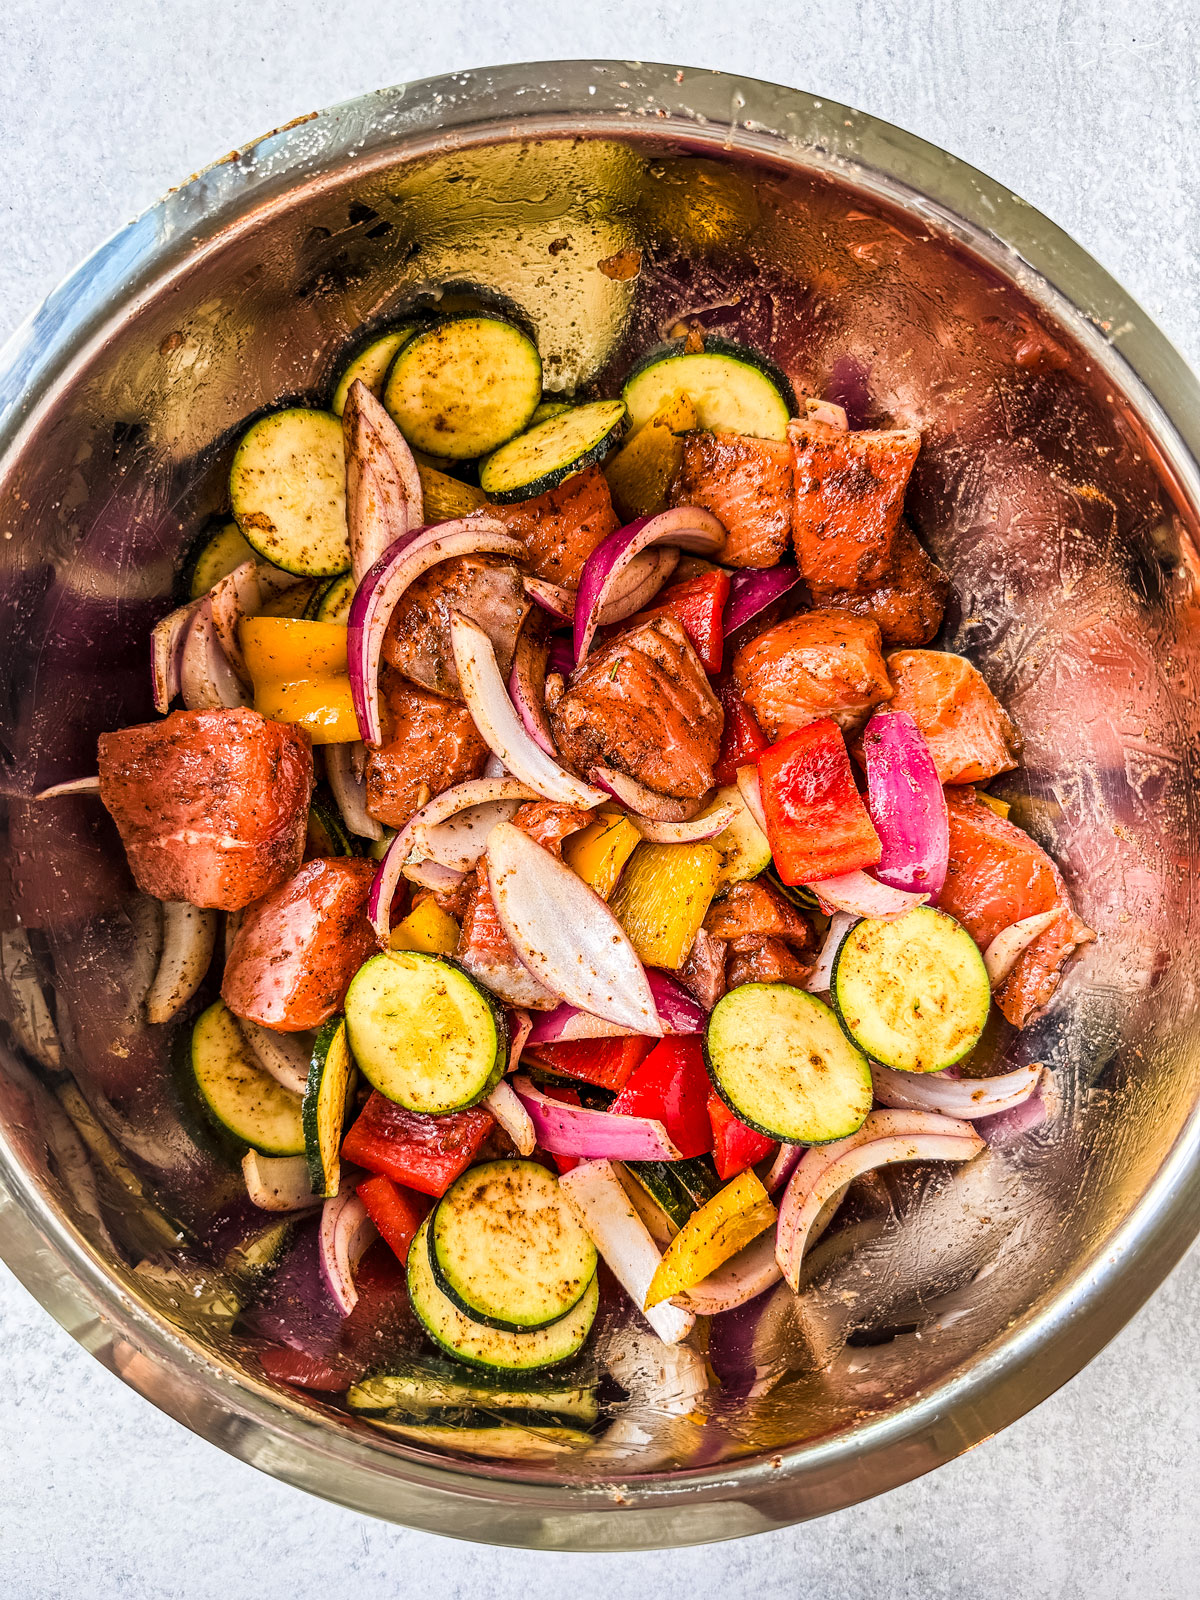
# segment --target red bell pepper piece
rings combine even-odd
[[[378,1231],[402,1264],[406,1262],[411,1243],[429,1209],[428,1197],[399,1186],[389,1177],[377,1175],[358,1184],[356,1191]]]
[[[542,1090],[546,1097],[561,1103],[577,1106],[582,1104],[579,1092],[569,1086],[543,1085]],[[579,1164],[581,1158],[550,1152],[550,1156],[561,1175],[571,1171]]]
[[[707,1110],[713,1134],[713,1156],[718,1176],[724,1181],[732,1178],[775,1152],[778,1147],[777,1142],[749,1127],[736,1116],[714,1090],[710,1089],[707,1101]]]
[[[704,1062],[700,1034],[667,1037],[656,1044],[641,1066],[635,1071],[610,1108],[613,1113],[653,1118],[663,1123],[670,1138],[685,1159],[708,1153],[714,1146],[706,1105],[710,1084]]]
[[[639,1036],[579,1040],[529,1047],[526,1053],[556,1074],[574,1078],[617,1092],[622,1089],[632,1074],[654,1047],[654,1040]]]
[[[435,1116],[409,1112],[377,1092],[372,1093],[358,1118],[343,1139],[342,1156],[346,1160],[438,1199],[471,1163],[494,1122],[486,1111],[476,1108]]]
[[[788,885],[811,883],[875,864],[881,859],[881,844],[866,807],[856,787],[842,731],[832,719],[825,718],[793,731],[760,755],[757,763],[762,801],[775,868],[782,882]]]
[[[733,682],[720,686],[719,695],[724,713],[723,732],[717,761],[714,768],[717,784],[730,785],[736,782],[737,767],[753,763],[761,753],[769,747],[769,743]]]
[[[678,621],[708,673],[715,675],[721,671],[724,642],[723,613],[730,589],[730,576],[722,570],[701,574],[660,591],[653,606],[621,623],[604,630],[604,637],[615,637],[655,618],[668,615]]]

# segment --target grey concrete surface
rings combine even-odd
[[[0,12],[0,336],[6,334],[83,254],[167,187],[226,149],[302,112],[390,82],[489,62],[592,56],[678,61],[788,82],[894,120],[990,172],[1065,226],[1129,287],[1193,362],[1200,365],[1200,210],[1200,10],[1193,0],[843,0],[838,6],[718,0],[617,0],[586,8],[554,0],[338,0],[110,0],[9,0]],[[629,1589],[669,1600],[736,1593],[824,1600],[1125,1600],[1193,1600],[1200,1592],[1200,1407],[1193,1331],[1200,1308],[1200,1253],[1195,1250],[1140,1316],[1082,1375],[1028,1418],[931,1477],[821,1522],[716,1548],[633,1556],[570,1556],[472,1548],[385,1526],[309,1499],[231,1460],[162,1416],[97,1366],[0,1269],[0,1342],[8,1373],[0,1394],[0,1593],[8,1600],[51,1600],[85,1594],[101,1600],[317,1600],[337,1591],[353,1599],[598,1597]]]

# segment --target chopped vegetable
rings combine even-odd
[[[329,1199],[339,1193],[340,1167],[339,1157],[347,1100],[356,1075],[346,1038],[345,1024],[341,1019],[332,1019],[320,1029],[313,1049],[312,1062],[302,1103],[302,1120],[311,1188],[314,1195]]]
[[[619,1160],[679,1160],[680,1155],[661,1121],[655,1118],[613,1113],[584,1106],[577,1108],[546,1096],[527,1078],[518,1076],[510,1080],[534,1122],[539,1145],[549,1153],[592,1158],[607,1158]]]
[[[532,1052],[537,1061],[557,1074],[578,1079],[618,1093],[624,1087],[631,1075],[655,1047],[654,1040],[640,1036],[608,1038],[537,1045]]]
[[[729,1180],[741,1172],[774,1154],[778,1147],[777,1141],[750,1127],[739,1119],[716,1093],[710,1089],[706,1104],[712,1132],[713,1157],[719,1178]]]
[[[841,730],[833,720],[826,717],[788,735],[762,754],[757,763],[763,808],[776,871],[784,884],[810,884],[876,863],[882,848],[864,803],[857,790]]]
[[[729,575],[719,568],[662,589],[650,609],[639,613],[623,626],[632,627],[660,616],[669,615],[679,622],[707,672],[714,675],[721,671],[724,638],[723,615],[730,585]]]
[[[720,853],[719,888],[755,878],[771,864],[771,851],[769,842],[746,803],[738,787],[734,784],[719,788],[713,798],[700,814],[700,818],[713,814],[720,807],[734,807],[733,814],[723,831],[712,839],[713,846]]]
[[[661,1122],[684,1160],[708,1153],[713,1147],[713,1131],[706,1111],[709,1086],[700,1034],[663,1038],[631,1075],[610,1108],[612,1114],[648,1118]]]
[[[669,1245],[654,1276],[645,1303],[647,1310],[699,1283],[773,1224],[777,1212],[761,1182],[752,1171],[744,1171],[691,1217]]]
[[[944,882],[949,852],[949,830],[946,802],[930,750],[912,717],[901,709],[876,710],[863,735],[862,750],[868,785],[868,807],[883,850],[874,874],[884,883],[907,892],[924,892],[936,900]]]
[[[302,726],[315,744],[350,743],[359,738],[346,657],[347,628],[334,623],[261,617],[246,618],[241,627],[242,648],[254,688],[255,709],[272,720]]]
[[[737,772],[740,767],[753,764],[761,753],[769,747],[769,743],[735,685],[730,681],[721,686],[719,693],[724,714],[724,719],[720,751],[715,768],[716,781],[722,785],[731,785],[737,781]]]
[[[642,960],[648,965],[670,969],[680,968],[686,959],[718,887],[722,856],[712,844],[660,845],[643,842],[632,855],[611,899],[612,909]]]
[[[460,932],[459,925],[451,915],[440,907],[431,894],[419,901],[405,918],[391,931],[390,948],[394,950],[405,950],[452,956],[456,948]]]
[[[678,435],[696,427],[695,408],[687,394],[679,392],[662,405],[651,420],[640,427],[605,465],[605,473],[617,512],[627,521],[654,514],[666,507],[668,492],[682,462],[683,446]]]
[[[602,811],[598,819],[563,842],[563,857],[569,867],[603,899],[608,900],[619,879],[624,866],[641,841],[641,836],[633,823],[623,814]]]
[[[439,1197],[471,1163],[494,1123],[488,1112],[475,1108],[432,1117],[409,1112],[375,1090],[341,1144],[343,1159],[428,1195]]]
[[[423,463],[418,462],[418,471],[422,488],[425,515],[429,523],[434,524],[461,519],[487,506],[488,500],[482,490]]]
[[[376,1175],[358,1184],[356,1192],[380,1235],[402,1263],[406,1262],[412,1241],[430,1208],[426,1196],[398,1184],[386,1176]]]
[[[305,576],[331,576],[350,568],[345,495],[345,460],[341,421],[330,412],[294,407],[268,414],[251,425],[238,446],[230,469],[230,503],[243,536],[263,558],[286,571]]]

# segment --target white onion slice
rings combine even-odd
[[[312,1192],[307,1162],[304,1156],[273,1158],[266,1157],[250,1149],[242,1159],[242,1168],[248,1196],[255,1206],[265,1211],[286,1213],[305,1209],[320,1203]]]
[[[1062,908],[1056,906],[1048,911],[1022,919],[1001,930],[989,944],[982,954],[992,989],[998,988],[1009,975],[1022,953],[1062,915]]]
[[[929,1111],[964,1120],[978,1120],[1021,1105],[1036,1092],[1044,1070],[1041,1063],[1033,1063],[1004,1074],[982,1079],[950,1078],[941,1073],[923,1074],[902,1072],[872,1063],[871,1069],[876,1098],[882,1106],[891,1108]]]
[[[646,974],[629,938],[605,902],[568,867],[511,823],[502,823],[490,833],[486,854],[490,888],[503,929],[523,965],[550,991],[583,1010],[648,1035],[662,1036],[663,1032]]]
[[[506,1080],[502,1079],[485,1099],[483,1103],[502,1130],[506,1133],[522,1156],[531,1156],[536,1148],[537,1140],[533,1123],[523,1103]]]
[[[408,443],[381,402],[360,379],[351,385],[343,412],[346,470],[346,503],[352,574],[356,585],[393,544],[423,524],[423,493],[418,468]]]
[[[839,949],[846,936],[860,919],[850,912],[836,911],[832,917],[815,966],[804,987],[812,993],[822,993],[830,988],[834,963]]]
[[[259,580],[259,564],[253,560],[246,560],[220,579],[209,592],[209,601],[219,644],[234,672],[243,685],[249,686],[251,680],[242,651],[239,630],[243,618],[258,614],[262,601]]]
[[[171,703],[180,692],[180,669],[183,647],[191,624],[203,601],[203,596],[171,612],[154,627],[151,637],[151,672],[154,708],[162,715],[169,711]]]
[[[100,793],[100,780],[98,774],[57,784],[43,790],[33,797],[38,800],[53,799],[79,795]]]
[[[847,413],[843,407],[831,401],[807,397],[804,402],[806,415],[805,420],[811,423],[820,423],[843,432],[847,431],[849,427]]]
[[[736,769],[736,782],[740,795],[761,831],[766,835],[767,829],[765,814],[762,803],[760,782],[757,767],[753,765],[744,765]]]
[[[199,908],[181,900],[162,903],[163,938],[157,971],[145,998],[147,1021],[152,1024],[165,1023],[175,1016],[197,991],[210,965],[216,940],[217,914],[215,910]]]
[[[737,813],[737,808],[731,804],[723,804],[709,814],[678,822],[661,822],[637,815],[631,818],[639,833],[649,842],[665,844],[703,842],[715,838],[730,825]]]
[[[676,1344],[687,1336],[696,1321],[692,1314],[668,1302],[643,1311],[650,1285],[662,1258],[654,1239],[631,1203],[609,1160],[602,1159],[584,1162],[560,1178],[558,1187],[605,1262],[659,1338],[666,1344]]]
[[[446,867],[434,861],[426,859],[406,863],[403,868],[403,874],[406,879],[419,887],[439,893],[452,893],[460,887],[466,877],[466,873]]]
[[[494,648],[485,631],[458,611],[451,617],[451,636],[457,672],[465,701],[480,735],[509,771],[545,800],[591,808],[604,802],[606,793],[569,775],[541,748],[521,724],[496,661]]]
[[[780,1281],[782,1274],[776,1258],[775,1231],[769,1229],[725,1262],[706,1278],[683,1293],[673,1297],[670,1303],[698,1315],[716,1315],[740,1307]]]
[[[680,822],[692,819],[704,804],[701,799],[678,799],[653,791],[627,775],[609,767],[601,766],[594,769],[590,775],[602,788],[617,799],[639,818],[644,817],[656,822]]]
[[[360,773],[366,753],[365,746],[360,742],[345,744],[333,744],[325,747],[326,774],[346,828],[356,836],[379,841],[383,836],[382,826],[368,813],[366,784]]]
[[[466,808],[447,821],[418,829],[413,853],[424,853],[430,860],[460,873],[465,873],[473,869],[481,856],[492,828],[501,822],[511,821],[521,802],[518,798],[483,803]]]
[[[238,1025],[259,1065],[285,1088],[302,1097],[306,1090],[312,1051],[312,1037],[306,1033],[280,1033],[243,1018],[237,1018]]]
[[[182,697],[188,709],[195,710],[238,707],[247,704],[247,698],[220,645],[213,616],[211,601],[205,596],[192,619],[183,644],[179,674]]]
[[[378,1235],[362,1201],[352,1189],[326,1201],[322,1208],[318,1239],[319,1258],[325,1283],[343,1315],[349,1315],[359,1299],[354,1281],[354,1271],[363,1254]]]

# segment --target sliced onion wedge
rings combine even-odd
[[[380,401],[360,379],[351,385],[343,413],[346,468],[346,502],[352,573],[356,585],[393,544],[423,525],[423,493],[418,468],[408,443]]]
[[[949,855],[949,826],[946,802],[936,766],[924,736],[909,712],[878,710],[867,723],[861,744],[867,779],[867,805],[882,846],[882,856],[873,873],[880,882],[899,890],[926,894],[935,902],[945,880]]]
[[[998,933],[982,954],[992,989],[998,988],[1009,975],[1022,953],[1062,915],[1062,907],[1055,907],[1047,911],[1019,920]]]
[[[56,784],[41,791],[33,798],[41,800],[100,793],[100,780],[98,774]]]
[[[464,809],[448,821],[423,828],[418,832],[413,852],[426,852],[429,860],[462,874],[472,870],[483,852],[490,832],[498,823],[511,820],[521,803],[517,798],[484,803]],[[411,876],[411,869],[406,867],[406,874]]]
[[[738,808],[731,804],[725,804],[706,814],[682,822],[666,822],[654,821],[647,817],[636,816],[632,819],[639,833],[649,842],[663,844],[703,842],[715,838],[727,828],[736,816]]]
[[[508,684],[509,695],[525,730],[539,748],[553,759],[557,754],[545,709],[545,687],[549,647],[547,642],[534,639],[527,629],[522,629],[515,648],[513,665]]]
[[[777,1260],[784,1277],[794,1291],[798,1289],[802,1259],[811,1232],[825,1206],[855,1178],[886,1164],[915,1160],[966,1161],[986,1147],[968,1121],[921,1112],[885,1111],[870,1113],[858,1131],[845,1139],[808,1150],[796,1167],[781,1202],[776,1235]]]
[[[217,934],[217,914],[215,910],[199,908],[182,901],[163,902],[163,940],[157,971],[145,998],[147,1021],[152,1024],[165,1023],[175,1016],[198,990],[211,962]]]
[[[764,1182],[769,1193],[774,1193],[788,1182],[807,1147],[802,1145],[781,1144],[778,1154]]]
[[[239,1017],[238,1025],[259,1065],[283,1087],[300,1096],[305,1093],[309,1071],[312,1049],[312,1037],[305,1033],[280,1033]]]
[[[869,917],[879,920],[895,920],[928,901],[930,897],[928,893],[911,893],[890,887],[863,871],[858,870],[830,878],[814,881],[806,885],[830,908],[848,913],[857,918]]]
[[[562,862],[511,823],[501,823],[489,835],[486,852],[489,884],[502,927],[523,965],[553,994],[592,1014],[651,1036],[663,1035],[648,978],[629,938],[604,901]]]
[[[380,823],[370,815],[367,809],[367,789],[362,773],[366,753],[365,746],[360,742],[345,744],[333,744],[325,747],[326,775],[346,828],[358,837],[374,840],[382,840],[383,832]]]
[[[262,602],[259,578],[259,563],[248,559],[220,579],[209,592],[209,600],[218,640],[227,660],[241,683],[249,687],[251,679],[242,652],[239,629],[244,617],[257,615]]]
[[[762,803],[760,781],[757,769],[754,765],[746,765],[736,769],[736,781],[739,793],[759,828],[765,835],[767,831],[765,812]]]
[[[169,711],[171,703],[181,691],[180,670],[183,648],[190,626],[202,603],[203,597],[172,611],[154,627],[151,637],[151,672],[154,708],[162,715]]]
[[[537,1138],[533,1122],[523,1103],[506,1079],[502,1079],[482,1102],[501,1129],[505,1132],[522,1156],[531,1156],[536,1148]]]
[[[521,1008],[510,1008],[509,1015],[510,1039],[510,1050],[506,1073],[511,1074],[517,1071],[525,1047],[531,1037],[533,1022],[530,1012]]]
[[[656,1243],[630,1201],[609,1160],[587,1161],[561,1177],[558,1186],[600,1255],[636,1306],[642,1308],[662,1257]],[[686,1337],[694,1325],[695,1316],[670,1303],[662,1303],[642,1313],[663,1343],[674,1344]]]
[[[768,1230],[727,1260],[708,1277],[672,1299],[672,1304],[698,1315],[718,1315],[744,1305],[781,1280],[782,1273],[776,1259],[774,1231]]]
[[[575,605],[575,593],[564,587],[528,574],[523,579],[523,586],[526,593],[535,604],[559,621],[568,622],[573,620]]]
[[[729,594],[723,612],[722,626],[725,637],[729,638],[733,633],[793,588],[800,580],[799,568],[778,566],[766,569],[744,569],[734,572],[731,578]]]
[[[349,1315],[356,1305],[358,1297],[354,1281],[354,1271],[363,1254],[378,1235],[362,1201],[351,1189],[341,1194],[325,1201],[322,1210],[318,1238],[319,1258],[324,1281],[343,1315]]]
[[[535,1045],[568,1042],[584,1039],[633,1036],[636,1030],[609,1022],[573,1006],[562,1004],[550,1011],[538,1012],[532,1022],[529,1043]]]
[[[467,874],[445,866],[432,860],[426,859],[404,863],[403,874],[406,879],[419,887],[439,893],[452,893],[460,887]]]
[[[725,540],[725,528],[712,513],[696,507],[677,507],[653,516],[641,518],[609,535],[589,557],[582,572],[577,598],[573,626],[576,663],[581,662],[587,654],[614,584],[635,558],[652,545],[667,544],[703,555],[711,555],[721,548]]]
[[[348,665],[354,704],[362,738],[368,745],[381,743],[381,722],[378,691],[378,675],[383,638],[389,619],[410,584],[436,564],[456,557],[482,552],[523,559],[524,547],[510,535],[504,524],[493,518],[474,517],[421,528],[392,545],[375,563],[360,581],[352,603],[348,625]]]
[[[210,598],[204,597],[192,618],[183,643],[179,672],[180,688],[185,705],[191,710],[239,707],[247,703],[247,698],[219,642]]]
[[[451,636],[457,672],[465,701],[480,735],[513,775],[546,800],[590,808],[604,802],[606,793],[571,776],[544,751],[521,724],[496,661],[494,648],[485,631],[458,611],[451,617]]]
[[[806,398],[805,403],[806,421],[813,423],[821,423],[842,432],[848,431],[849,425],[846,411],[841,405],[824,399]]]
[[[668,1034],[691,1034],[703,1032],[706,1021],[706,1013],[692,995],[666,973],[651,968],[646,970],[647,979],[662,1028]]]
[[[590,775],[603,790],[617,799],[640,819],[644,818],[660,822],[681,822],[693,818],[703,805],[703,800],[683,800],[659,794],[625,774],[605,766],[594,768]]]
[[[964,1120],[977,1120],[1014,1108],[1030,1098],[1038,1088],[1044,1069],[1041,1063],[1033,1063],[1004,1074],[982,1079],[950,1078],[940,1073],[917,1074],[898,1071],[873,1063],[871,1069],[876,1099],[887,1108],[929,1111]]]
[[[540,1147],[549,1153],[591,1159],[674,1161],[681,1159],[662,1122],[656,1119],[629,1116],[561,1103],[542,1094],[528,1078],[516,1075],[510,1082],[532,1118]]]
[[[263,1156],[254,1150],[248,1150],[242,1161],[242,1169],[248,1195],[252,1203],[260,1209],[273,1212],[293,1212],[314,1206],[319,1202],[312,1192],[307,1161],[304,1156],[273,1158]]]
[[[818,956],[817,962],[804,987],[812,993],[822,993],[830,988],[833,966],[839,949],[846,936],[859,920],[853,913],[838,911],[832,917]]]

